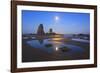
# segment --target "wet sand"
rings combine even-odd
[[[56,51],[51,54],[40,49],[32,47],[31,46],[27,44],[25,40],[22,40],[22,62],[33,62],[48,61],[54,61],[58,60],[56,61],[61,60],[76,60],[85,59],[89,59],[89,43],[84,43],[75,41],[67,40],[68,41],[65,40],[61,41],[67,44],[70,44],[79,46],[85,49],[84,53],[85,54],[81,55],[77,53],[77,55],[76,53],[77,57],[73,57],[62,54],[62,52],[60,51]]]

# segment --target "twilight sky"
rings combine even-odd
[[[82,33],[86,34],[90,32],[90,14],[88,13],[83,13],[67,12],[58,12],[38,11],[26,10],[22,10],[22,32],[23,34],[28,33],[36,33],[37,31],[37,27],[38,29],[39,24],[43,24],[44,28],[44,31],[47,32],[48,32],[51,27],[53,30],[53,32],[57,33],[66,34],[75,34]]]

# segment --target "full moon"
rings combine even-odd
[[[59,17],[57,16],[55,16],[55,20],[59,20]]]

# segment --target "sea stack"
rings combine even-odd
[[[40,24],[38,27],[37,31],[37,35],[41,36],[45,35],[43,24]]]
[[[50,28],[49,31],[50,34],[54,33],[53,32],[52,28]]]

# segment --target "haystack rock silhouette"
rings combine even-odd
[[[41,36],[44,35],[45,35],[43,24],[40,24],[38,27],[37,31],[37,35]]]

